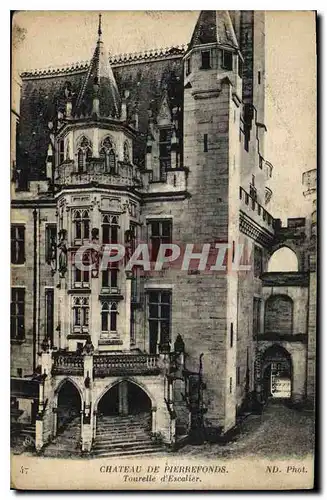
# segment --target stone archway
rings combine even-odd
[[[147,449],[152,447],[151,437],[155,426],[155,419],[154,417],[156,409],[150,396],[140,385],[135,382],[128,379],[123,379],[116,382],[105,390],[100,396],[95,405],[94,434],[94,441],[92,449],[95,455],[107,455],[115,450],[116,452],[130,450],[134,447],[138,449],[143,448]]]
[[[261,373],[261,396],[263,401],[266,402],[269,400],[287,400],[292,398],[293,379],[293,370],[291,356],[285,348],[278,344],[273,344],[272,346],[268,347],[262,356]]]
[[[68,378],[61,382],[56,391],[56,419],[55,434],[62,432],[74,421],[80,429],[80,424],[82,405],[82,397],[79,388]]]

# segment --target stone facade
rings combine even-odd
[[[235,426],[238,413],[248,405],[254,392],[261,401],[265,352],[275,345],[287,351],[292,365],[292,398],[298,402],[314,392],[312,363],[306,377],[308,329],[315,330],[314,277],[307,281],[306,244],[301,223],[282,228],[267,211],[266,187],[273,168],[265,157],[264,87],[264,13],[215,11],[201,13],[187,50],[179,48],[126,62],[106,56],[101,37],[101,25],[94,55],[88,67],[23,74],[19,149],[12,185],[13,262],[12,273],[13,326],[11,371],[14,387],[24,378],[28,398],[28,381],[38,380],[40,397],[32,399],[31,421],[36,423],[36,447],[40,449],[57,434],[58,395],[68,379],[81,397],[81,451],[91,452],[97,426],[99,400],[117,385],[119,412],[127,411],[127,383],[134,384],[148,396],[151,409],[151,432],[168,445],[177,444],[179,432],[188,434],[198,426],[208,429],[211,436],[225,434]],[[205,243],[214,256],[216,242],[229,244],[226,272],[170,265],[159,271],[125,270],[123,262],[105,275],[97,260],[107,243],[118,243],[132,250],[138,242],[153,243],[156,237],[162,242],[177,244],[184,254],[187,245],[193,245],[193,259],[200,259]],[[269,258],[283,246],[294,250],[300,263],[296,273],[268,273]],[[83,244],[93,249],[88,255],[95,267],[87,271],[76,271],[76,255]],[[269,313],[267,303],[277,296],[288,297],[291,308],[277,302]],[[273,322],[275,316],[283,327],[279,332],[264,327]],[[24,229],[24,257],[20,256],[20,228]],[[247,268],[234,270],[233,263],[239,259]],[[314,333],[310,337],[310,358],[313,362]],[[13,390],[13,405],[22,399]],[[18,303],[24,301],[24,320]],[[25,405],[21,421],[29,417]]]

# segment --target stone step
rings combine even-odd
[[[154,443],[150,440],[146,440],[142,441],[139,441],[135,443],[131,442],[127,442],[118,443],[110,445],[106,445],[102,443],[94,444],[91,450],[95,453],[99,451],[110,451],[117,450],[115,451],[132,449],[134,450],[147,448],[162,448],[161,444],[157,443]]]
[[[112,433],[119,432],[130,432],[135,431],[133,432],[141,431],[146,432],[147,429],[151,429],[148,427],[149,428],[137,426],[115,427],[116,428],[111,427],[101,426],[97,426],[96,428],[99,432],[103,431],[114,432]]]
[[[143,436],[147,436],[150,434],[149,433],[144,431],[132,432],[118,432],[114,433],[110,432],[98,432],[97,430],[96,437],[96,438],[101,439],[111,438],[116,436],[118,437],[122,437],[126,436],[128,437],[133,436],[137,437],[138,436],[142,437]]]
[[[127,456],[155,454],[160,455],[164,453],[165,449],[164,448],[159,446],[160,447],[153,448],[155,447],[139,449],[123,450],[116,450],[112,449],[99,452],[93,454],[95,458],[104,457],[116,457],[114,456],[120,457]]]
[[[149,429],[150,427],[151,426],[141,425],[110,425],[100,424],[102,425],[97,425],[97,429],[105,429],[110,430],[114,432],[121,430],[128,431],[134,429],[132,430],[145,429]]]
[[[130,442],[137,443],[137,442],[141,442],[145,440],[149,441],[149,435],[143,434],[145,435],[135,436],[125,436],[127,435],[119,436],[107,437],[101,438],[103,437],[97,437],[94,441],[94,445],[111,444]]]

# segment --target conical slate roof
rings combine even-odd
[[[102,33],[101,28],[101,14],[99,17],[98,40],[90,66],[78,96],[75,107],[74,114],[79,115],[88,116],[92,114],[93,106],[93,99],[96,94],[99,100],[99,113],[100,117],[108,117],[119,118],[121,111],[121,100],[118,89],[109,60],[109,55],[105,48],[101,37]]]
[[[229,45],[235,48],[238,48],[238,44],[231,19],[228,11],[201,11],[188,48],[190,49],[197,45],[213,43],[218,43],[224,45]]]

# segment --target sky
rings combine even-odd
[[[304,171],[316,168],[316,69],[315,18],[313,12],[301,11],[266,11],[266,124],[267,128],[266,157],[274,166],[273,176],[269,184],[273,192],[272,200],[267,208],[275,218],[281,218],[285,224],[287,217],[306,216],[312,209],[303,196],[302,175]],[[90,59],[93,53],[97,37],[98,11],[28,11],[17,13],[14,18],[13,59],[13,70],[19,74],[22,70],[62,65]],[[189,43],[199,12],[194,11],[106,11],[102,12],[102,27],[104,43],[112,54],[132,52]]]

